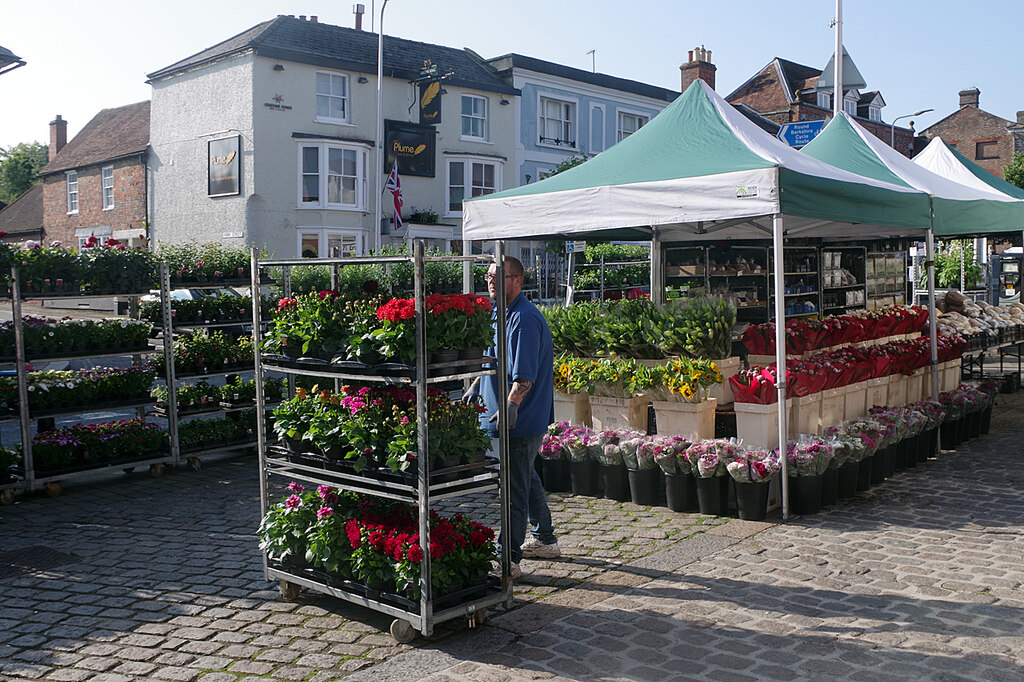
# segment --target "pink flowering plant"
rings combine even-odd
[[[781,461],[777,450],[755,449],[740,448],[734,458],[725,465],[728,473],[737,483],[758,483],[767,482],[781,471]]]
[[[561,429],[558,437],[562,447],[568,454],[570,462],[600,461],[599,452],[603,447],[599,434],[591,429],[577,425],[572,425],[567,422],[559,422],[548,429]]]
[[[735,439],[714,439],[697,442],[691,445],[686,451],[686,457],[691,465],[693,475],[700,478],[708,478],[727,475],[727,463],[734,460],[738,457],[742,447]]]
[[[693,443],[681,436],[656,435],[649,438],[653,443],[654,457],[656,462],[665,474],[682,475],[691,473],[691,466],[685,455],[686,450]]]
[[[823,474],[828,467],[833,455],[832,447],[829,442],[817,437],[810,437],[804,440],[787,443],[787,453],[790,477],[803,476],[815,476]]]

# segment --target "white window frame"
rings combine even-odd
[[[314,120],[317,122],[338,125],[351,125],[351,90],[350,86],[351,80],[347,74],[327,71],[316,71],[314,77]],[[342,100],[342,106],[344,114],[342,117],[323,116],[319,115],[319,103],[321,97]],[[319,88],[320,75],[329,76],[330,92],[321,93]],[[334,94],[334,87],[335,79],[341,79],[344,89],[344,95]]]
[[[858,99],[849,97],[844,97],[843,104],[844,102],[844,111],[851,116],[857,117]]]
[[[298,184],[297,203],[299,209],[358,210],[366,210],[368,203],[367,199],[369,166],[368,161],[368,146],[330,142],[302,141],[298,146],[297,180]],[[356,156],[355,203],[329,202],[329,191],[330,177],[328,161],[331,150],[340,150],[344,152],[354,152]],[[317,175],[318,201],[303,201],[304,179],[308,175]],[[303,163],[304,150],[315,147],[318,151],[318,167],[316,173],[306,173]]]
[[[79,188],[78,173],[76,170],[66,171],[66,192],[67,214],[79,214]]]
[[[110,210],[115,207],[114,194],[114,166],[110,165],[101,168],[101,181],[102,211]]]
[[[617,110],[617,117],[616,142],[620,142],[627,137],[641,128],[645,125],[650,122],[650,116],[639,112],[623,109]],[[636,126],[635,130],[625,133],[623,126],[623,122],[626,116],[643,122]]]
[[[870,105],[868,108],[868,120],[876,122],[882,122],[881,111],[881,107]]]
[[[445,170],[446,178],[444,204],[446,217],[457,217],[463,215],[461,210],[455,211],[451,209],[451,192],[453,188],[452,163],[463,163],[463,177],[458,179],[462,182],[454,187],[461,187],[463,191],[463,201],[467,198],[466,187],[470,188],[469,197],[480,196],[501,191],[502,183],[503,160],[488,157],[466,156],[458,155],[445,158]],[[473,167],[475,163],[494,167],[494,186],[491,191],[473,195]]]
[[[361,228],[330,228],[318,226],[303,227],[299,225],[296,229],[297,248],[296,253],[299,258],[303,257],[302,252],[303,240],[305,236],[315,235],[318,241],[318,251],[317,258],[325,258],[332,257],[328,252],[329,239],[333,236],[353,237],[357,243],[352,255],[366,255],[367,247],[368,231]]]
[[[460,140],[477,141],[487,141],[489,138],[488,114],[489,102],[487,98],[476,95],[466,94],[462,94],[459,106],[463,106],[460,110]],[[474,110],[470,114],[466,114],[464,110],[464,105],[467,100],[482,103],[482,115],[477,115]],[[468,120],[472,122],[479,122],[481,131],[481,135],[466,134],[465,129],[465,124]]]
[[[816,103],[819,107],[827,109],[831,109],[831,93],[824,91],[820,91],[816,93]]]
[[[542,94],[538,94],[538,127],[537,142],[538,146],[548,147],[558,149],[569,149],[579,151],[579,103],[576,99]],[[545,112],[547,102],[553,102],[563,105],[571,105],[571,111],[568,118],[548,119]],[[562,128],[557,139],[561,142],[548,141],[545,124],[547,120],[559,121]],[[565,126],[568,125],[568,136],[574,139],[561,141],[561,134],[566,133]]]

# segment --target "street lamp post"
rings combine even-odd
[[[900,116],[894,119],[890,126],[891,131],[890,146],[895,149],[894,138],[895,123],[902,119],[917,116],[934,111],[935,110],[930,108],[915,112],[911,114]]]

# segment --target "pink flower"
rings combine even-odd
[[[317,519],[323,519],[331,517],[333,515],[333,511],[331,507],[325,507],[320,507],[317,511]]]
[[[285,506],[287,510],[294,510],[298,508],[301,503],[301,499],[296,495],[291,495],[285,502]]]
[[[292,491],[293,493],[300,494],[304,491],[304,487],[300,483],[293,481],[288,486],[288,490]]]

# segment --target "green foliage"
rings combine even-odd
[[[940,247],[936,255],[935,275],[936,279],[936,285],[940,287],[961,287],[961,262],[963,263],[964,277],[963,288],[972,288],[982,281],[982,268],[976,261],[972,240],[953,240]]]
[[[575,154],[556,165],[554,169],[550,173],[548,177],[552,176],[570,169],[587,161],[590,157],[584,153]]]
[[[11,203],[35,184],[42,181],[38,174],[48,161],[48,146],[35,142],[30,143],[22,143],[6,149],[0,148],[0,202]]]
[[[1014,154],[1012,161],[1004,169],[1003,175],[1005,180],[1023,189],[1024,189],[1024,154],[1018,152]]]
[[[607,261],[645,260],[650,258],[650,246],[641,244],[618,244],[607,242],[587,243],[583,261],[590,263],[599,263],[602,257]]]
[[[687,301],[679,300],[671,302],[661,310],[653,309],[644,325],[644,335],[666,355],[677,355],[698,359],[722,359],[731,356],[731,333],[736,321],[736,308],[723,299],[699,298]]]
[[[583,302],[569,306],[541,306],[540,310],[544,316],[551,331],[553,344],[557,352],[564,352],[576,357],[594,357],[597,352],[596,340],[591,332],[600,309],[596,303]]]

